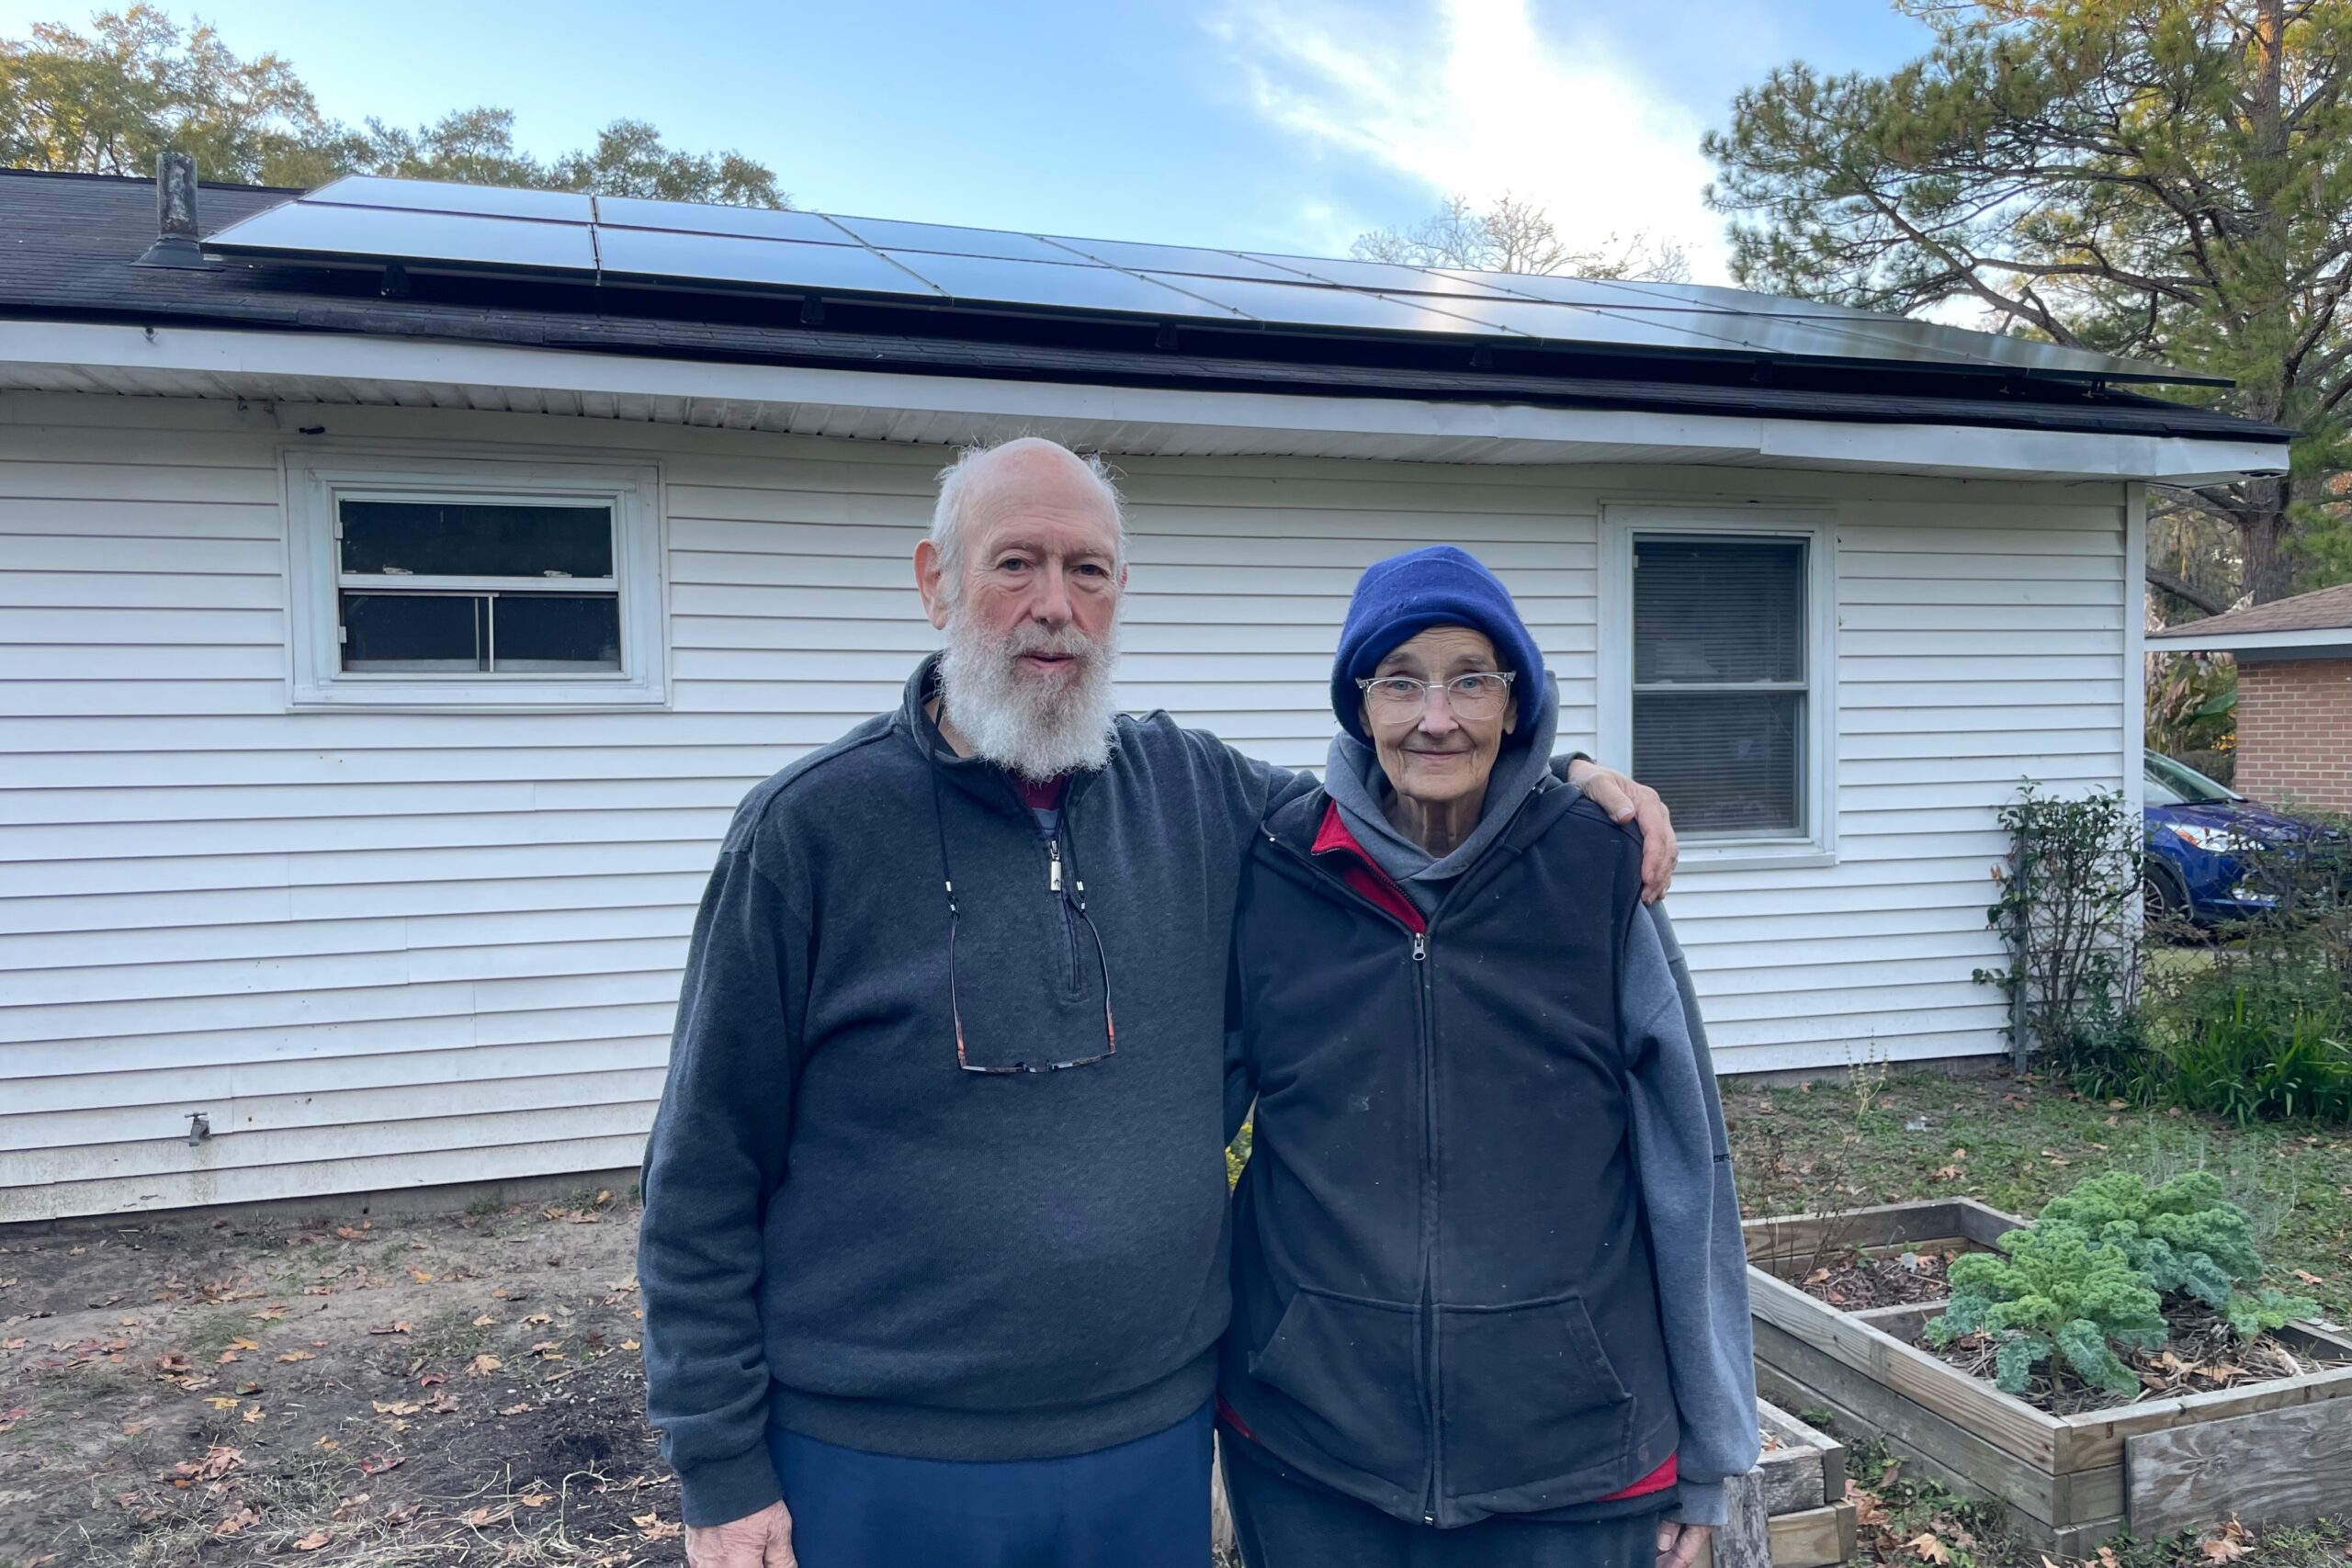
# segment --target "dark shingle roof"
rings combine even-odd
[[[407,297],[384,298],[378,275],[274,265],[185,271],[133,266],[155,234],[155,189],[148,180],[0,171],[0,316],[425,338],[639,355],[1051,381],[1814,419],[1859,423],[1956,424],[2235,441],[2285,440],[2290,431],[2115,389],[1953,372],[1810,367],[1494,348],[1470,357],[1459,344],[1385,343],[1333,334],[1286,336],[1085,320],[1035,320],[931,308],[827,299],[822,323],[804,323],[797,298],[599,287],[537,280],[414,278]],[[289,198],[286,189],[204,185],[198,217],[207,233]]]
[[[2352,582],[2250,606],[2147,634],[2148,641],[2182,641],[2208,645],[2232,637],[2268,633],[2312,631],[2352,631]]]

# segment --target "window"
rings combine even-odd
[[[332,460],[304,453],[289,460],[296,619],[296,705],[593,706],[660,703],[663,692],[653,475],[642,469],[567,468],[541,471],[521,464],[383,459]]]
[[[1831,543],[1825,527],[1794,519],[1767,521],[1744,511],[1721,519],[1644,508],[1611,513],[1604,542],[1602,744],[1667,800],[1680,835],[1702,863],[1736,856],[1784,863],[1793,856],[1826,856],[1831,847],[1829,747],[1835,735],[1829,627]]]

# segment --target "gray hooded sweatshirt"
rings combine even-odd
[[[1621,985],[1620,1015],[1627,1031],[1659,1042],[1627,1084],[1636,1171],[1648,1225],[1671,1381],[1682,1423],[1676,1518],[1718,1525],[1725,1519],[1724,1481],[1753,1467],[1760,1452],[1744,1242],[1716,1081],[1687,965],[1662,905],[1652,904],[1649,920],[1634,922]],[[1497,760],[1477,828],[1448,855],[1436,858],[1390,824],[1384,807],[1390,788],[1374,750],[1343,732],[1333,739],[1327,759],[1326,787],[1356,840],[1425,913],[1434,912],[1451,885],[1506,828],[1521,798],[1543,784],[1557,727],[1556,683],[1552,684],[1525,743],[1507,747]]]

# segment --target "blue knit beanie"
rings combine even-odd
[[[1373,742],[1361,723],[1362,694],[1355,682],[1374,673],[1381,659],[1423,630],[1441,626],[1464,626],[1481,631],[1491,640],[1502,668],[1518,672],[1512,692],[1522,717],[1543,709],[1548,678],[1542,654],[1503,583],[1476,558],[1453,546],[1430,546],[1391,557],[1366,569],[1355,588],[1334,660],[1331,687],[1334,714],[1347,732],[1368,746]],[[1533,727],[1523,722],[1505,744],[1530,735]]]

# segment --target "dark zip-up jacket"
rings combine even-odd
[[[753,789],[735,817],[695,921],[663,1101],[647,1151],[640,1252],[650,1412],[682,1482],[685,1521],[710,1525],[753,1512],[778,1495],[763,1438],[769,1424],[865,1451],[954,1460],[1035,1459],[1096,1450],[1174,1425],[1209,1399],[1227,1304],[1221,1117],[1227,954],[1238,878],[1257,824],[1277,802],[1311,785],[1159,716],[1120,719],[1109,766],[1071,780],[1051,840],[994,766],[955,758],[924,712],[933,661],[910,679],[901,705]],[[1064,1071],[1001,1077],[958,1070],[942,838],[958,901],[953,978],[970,1063],[1070,1063],[1105,1049],[1103,970],[1117,1036],[1114,1056]]]
[[[1556,784],[1527,795],[1506,830],[1454,884],[1421,934],[1356,891],[1312,852],[1328,798],[1319,791],[1273,811],[1244,872],[1234,943],[1235,1007],[1258,1098],[1252,1156],[1238,1196],[1233,1261],[1235,1305],[1220,1390],[1238,1421],[1283,1463],[1397,1517],[1445,1527],[1599,1500],[1654,1473],[1676,1449],[1679,1427],[1632,1149],[1627,1080],[1639,1047],[1618,1015],[1619,980],[1639,899],[1639,839]]]

